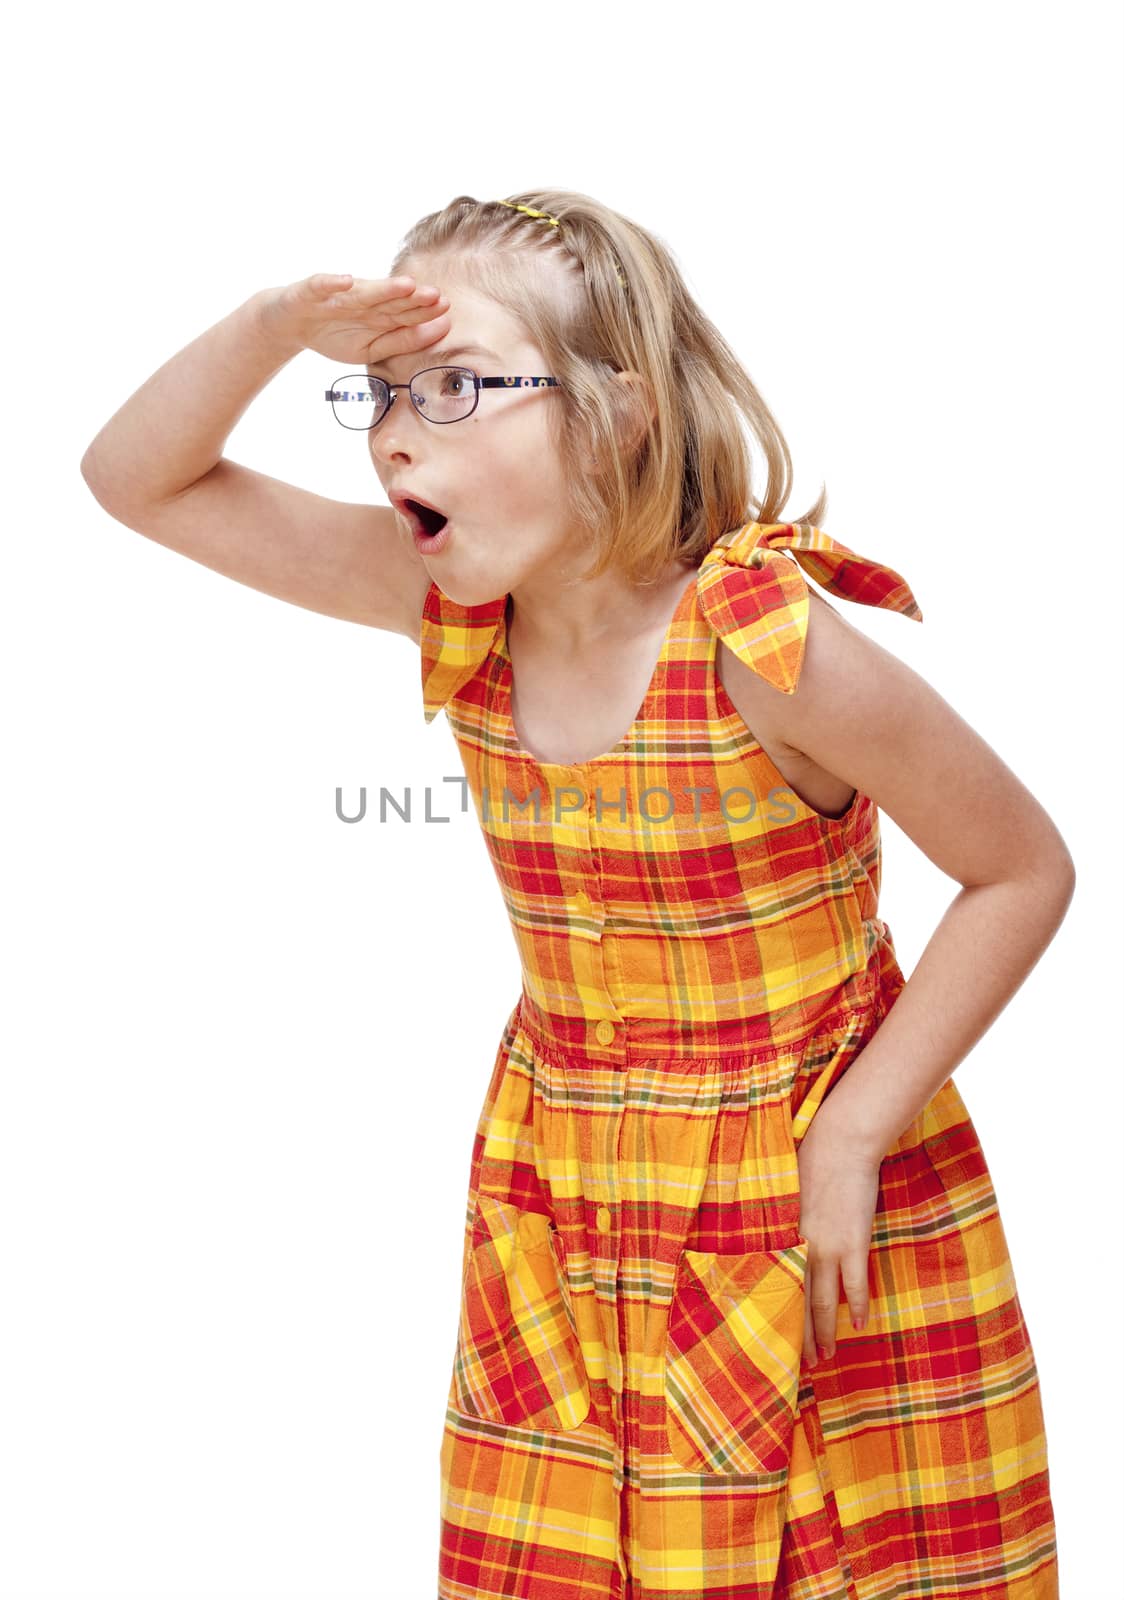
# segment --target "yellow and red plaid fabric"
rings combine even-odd
[[[870,1323],[855,1334],[841,1292],[834,1357],[802,1366],[808,1241],[800,1235],[798,1148],[818,1108],[870,1039],[904,984],[888,925],[878,914],[881,862],[878,809],[861,793],[836,817],[818,812],[792,790],[735,709],[718,676],[718,640],[786,693],[798,682],[810,613],[806,574],[840,597],[922,616],[904,579],[809,526],[751,524],[719,539],[684,588],[636,720],[610,752],[581,764],[544,763],[520,747],[512,718],[506,599],[466,608],[430,585],[420,639],[425,719],[445,707],[519,952],[523,986],[500,1037],[469,1160],[460,1312],[442,1444],[439,1594],[445,1600],[609,1600],[923,1600],[1056,1600],[1055,1529],[1038,1377],[990,1174],[970,1117],[951,1076],[884,1158],[869,1261]]]

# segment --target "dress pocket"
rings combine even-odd
[[[590,1390],[551,1218],[486,1194],[479,1195],[462,1288],[459,1332],[451,1393],[456,1408],[465,1414],[500,1423],[558,1431],[576,1428],[586,1417],[590,1407]]]
[[[685,1249],[680,1255],[669,1313],[666,1368],[666,1423],[669,1451],[682,1467],[695,1472],[738,1474],[773,1474],[787,1469],[793,1440],[803,1344],[808,1241],[800,1237],[791,1247],[734,1256]]]

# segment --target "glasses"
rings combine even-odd
[[[384,380],[363,372],[341,376],[324,395],[331,402],[335,418],[343,427],[367,432],[380,422],[393,403],[399,388],[408,387],[415,410],[428,422],[443,425],[464,420],[477,409],[480,389],[535,389],[562,386],[552,377],[509,376],[481,378],[473,370],[461,367],[435,367],[416,374],[409,384],[388,385]]]

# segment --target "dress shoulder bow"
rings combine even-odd
[[[424,601],[420,640],[424,722],[431,723],[442,708],[473,676],[491,649],[506,607],[507,595],[478,605],[463,605],[448,598],[433,581]]]
[[[754,522],[724,535],[710,548],[700,565],[697,590],[701,609],[731,651],[773,686],[788,694],[795,692],[803,663],[809,615],[809,594],[805,572],[830,593],[863,604],[882,607],[921,621],[923,615],[906,580],[892,568],[864,557],[809,524],[762,524]]]

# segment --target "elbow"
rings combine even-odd
[[[79,470],[87,487],[96,499],[101,499],[97,480],[97,476],[92,445],[85,452],[79,464]]]
[[[1076,869],[1072,855],[1060,833],[1055,829],[1054,849],[1050,853],[1048,864],[1048,876],[1058,886],[1059,892],[1064,893],[1067,906],[1074,891],[1076,883]]]
[[[1060,924],[1067,913],[1075,891],[1076,883],[1076,869],[1071,855],[1064,842],[1060,842],[1056,851],[1051,852],[1049,859],[1038,862],[1029,876],[1037,897],[1045,912],[1056,925]]]
[[[87,488],[101,507],[113,514],[112,505],[116,497],[112,495],[109,483],[104,474],[99,468],[93,446],[86,450],[79,464],[79,470]]]
[[[1024,875],[1034,883],[1040,895],[1058,908],[1059,921],[1068,908],[1076,887],[1076,869],[1072,855],[1060,831],[1051,819],[1046,819],[1046,824],[1032,851]]]

